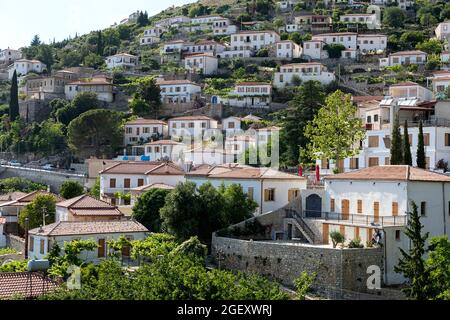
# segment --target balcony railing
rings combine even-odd
[[[374,227],[406,226],[408,219],[407,215],[391,216],[382,216],[376,217],[372,215],[356,214],[347,214],[328,212],[320,212],[312,210],[304,210],[302,216],[303,218],[321,220],[331,221],[335,221],[341,223],[345,223],[357,225],[362,225]]]

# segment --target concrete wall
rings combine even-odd
[[[68,180],[77,181],[83,185],[85,185],[87,179],[84,175],[64,173],[53,171],[48,171],[36,169],[18,167],[18,168],[7,167],[3,167],[4,170],[0,172],[0,179],[15,177],[19,177],[23,178],[39,183],[50,186],[51,192],[58,192],[61,186],[64,182]]]
[[[367,270],[369,266],[374,265],[381,267],[381,277],[383,277],[383,249],[334,249],[327,247],[306,245],[297,243],[261,241],[247,241],[213,236],[212,247],[214,257],[218,256],[217,251],[221,252],[221,267],[228,269],[260,274],[281,281],[284,285],[292,287],[296,278],[304,271],[318,274],[314,285],[320,292],[326,288],[350,290],[361,292],[368,292],[366,283],[368,278]]]
[[[18,252],[24,253],[25,251],[25,239],[22,238],[17,236],[11,235],[6,235],[6,247],[12,248],[16,250]]]

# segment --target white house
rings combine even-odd
[[[312,62],[310,63],[302,63],[290,64],[284,65],[280,67],[280,71],[275,73],[273,85],[276,87],[281,87],[288,86],[292,84],[292,80],[297,77],[299,79],[304,82],[311,80],[315,80],[320,82],[325,85],[329,84],[335,80],[335,76],[333,72],[328,72],[326,67],[322,63]]]
[[[340,44],[344,46],[345,48],[350,49],[356,50],[357,48],[357,42],[358,34],[353,32],[339,32],[337,33],[326,33],[314,35],[312,36],[312,40],[317,40],[325,42],[327,44]]]
[[[219,15],[205,15],[203,16],[199,16],[192,18],[191,19],[191,24],[211,24],[216,21],[221,21],[225,18],[223,16]]]
[[[427,53],[419,50],[412,51],[403,51],[390,54],[388,58],[384,58],[380,59],[380,66],[383,67],[400,65],[421,64],[425,64],[427,60]]]
[[[163,33],[167,31],[167,28],[163,27],[154,27],[144,30],[144,37],[155,37],[160,38]]]
[[[199,146],[185,151],[183,155],[183,159],[184,163],[189,164],[193,166],[206,165],[222,165],[228,163],[233,163],[235,160],[235,153],[228,151],[221,147],[219,148],[212,148]]]
[[[38,73],[40,74],[46,70],[47,66],[43,63],[38,60],[37,60],[18,59],[20,60],[16,60],[13,64],[9,66],[8,71],[8,76],[11,81],[12,78],[15,70],[18,76],[22,76],[26,75],[31,72]]]
[[[441,62],[448,63],[450,60],[450,50],[446,50],[442,52],[440,56],[441,58]]]
[[[157,44],[158,42],[159,44],[161,40],[160,37],[152,36],[145,36],[140,39],[140,44],[141,46]]]
[[[146,238],[150,231],[135,220],[120,220],[118,221],[75,222],[59,222],[41,227],[29,231],[28,252],[29,258],[38,260],[45,258],[56,243],[62,248],[65,242],[69,242],[75,240],[93,240],[98,244],[98,248],[93,251],[81,252],[80,257],[83,261],[93,263],[98,263],[107,258],[109,250],[108,241],[116,240],[123,236],[130,240],[142,240]],[[130,257],[130,248],[127,248],[122,251],[122,255],[125,259]]]
[[[182,24],[189,24],[191,21],[191,19],[187,17],[183,16],[174,16],[176,17],[171,17],[163,19],[160,20],[154,23],[154,26],[159,28],[160,27],[164,27],[168,28],[170,27],[174,27],[176,28]]]
[[[221,18],[223,19],[218,19],[214,21],[213,22],[213,33],[215,36],[228,35],[235,33],[239,30],[238,29],[236,25],[232,25],[230,20],[226,18]]]
[[[223,121],[222,122],[222,130],[227,134],[225,135],[230,135],[241,132],[241,128],[242,118],[232,116],[221,120]]]
[[[58,222],[64,221],[65,222],[84,222],[103,221],[120,220],[124,217],[123,213],[114,206],[85,194],[78,197],[60,202],[56,203],[56,210],[55,221]]]
[[[112,69],[118,67],[123,67],[126,69],[132,69],[136,66],[137,66],[139,59],[139,57],[130,54],[124,53],[120,53],[115,55],[107,57],[105,61],[108,69]]]
[[[66,83],[64,88],[65,96],[67,100],[73,100],[78,93],[85,92],[92,92],[97,94],[97,100],[105,102],[110,103],[114,101],[115,94],[114,93],[114,87],[110,78],[98,76],[90,79],[85,79],[78,81]]]
[[[6,247],[6,242],[5,231],[6,218],[0,216],[0,248],[2,248]]]
[[[376,53],[380,53],[385,51],[387,47],[387,36],[382,34],[358,34],[357,41],[357,49],[358,49],[363,53],[373,52]]]
[[[275,44],[276,48],[276,57],[279,58],[284,58],[288,59],[299,58],[302,54],[302,49],[299,45],[294,42],[290,40],[285,40],[287,41],[282,41],[278,42]]]
[[[258,208],[255,213],[257,215],[273,211],[283,207],[300,194],[301,190],[305,190],[307,186],[307,182],[305,178],[285,173],[269,168],[257,168],[235,164],[223,164],[225,165],[211,166],[205,165],[197,167],[186,174],[186,180],[194,182],[199,186],[209,182],[217,189],[223,183],[227,186],[234,184],[240,184],[246,194],[258,204]]]
[[[117,193],[130,193],[132,189],[155,183],[162,183],[174,186],[178,183],[184,181],[184,171],[172,162],[148,162],[142,161],[140,162],[120,162],[115,164],[110,167],[100,171],[100,184],[101,200],[105,201],[113,205],[121,205],[122,199],[117,198]]]
[[[303,42],[303,46],[302,53],[303,51],[303,56],[308,57],[311,59],[319,60],[328,58],[328,53],[324,48],[326,44],[326,43],[320,40],[308,40],[310,41],[305,41]]]
[[[125,145],[134,145],[140,142],[145,142],[149,141],[153,138],[157,138],[165,136],[168,134],[168,127],[167,123],[159,120],[153,119],[145,119],[141,118],[136,120],[128,121],[124,126],[125,133],[124,137],[125,141],[124,142]]]
[[[145,156],[149,157],[150,161],[171,161],[177,163],[183,159],[183,154],[187,147],[183,144],[172,140],[161,140],[148,143],[143,146],[145,151]]]
[[[271,102],[272,90],[272,86],[270,83],[258,82],[242,82],[235,85],[235,90],[226,97],[216,96],[212,96],[212,104],[222,104],[235,107],[262,108],[268,107]]]
[[[340,21],[349,25],[350,24],[364,24],[368,27],[372,29],[381,29],[381,24],[379,20],[378,22],[377,15],[377,14],[360,13],[357,13],[353,14],[344,14],[340,16]]]
[[[438,40],[445,41],[449,39],[450,37],[450,20],[446,20],[445,22],[439,23],[435,30],[436,37]]]
[[[211,75],[216,73],[218,69],[218,58],[211,55],[207,53],[202,53],[198,54],[193,54],[185,57],[185,68],[188,72],[193,73],[199,73],[205,75]]]
[[[161,90],[161,94],[162,102],[166,104],[181,103],[188,103],[192,102],[201,95],[201,86],[195,83],[188,80],[163,80],[157,82],[157,83]]]
[[[280,41],[280,37],[279,34],[273,31],[242,31],[231,35],[231,39],[230,46],[235,50],[244,50],[244,49],[256,51],[260,50],[262,48],[266,48]]]
[[[22,52],[19,50],[15,50],[11,49],[7,48],[9,49],[0,50],[0,64],[4,64],[9,65],[18,60],[22,58]]]
[[[441,71],[437,71],[433,73],[433,77],[431,78],[433,91],[438,99],[439,98],[445,93],[445,92],[450,85],[450,71],[446,71],[442,70]]]
[[[217,56],[224,51],[226,47],[222,44],[218,42],[210,40],[200,40],[195,42],[189,43],[184,43],[182,49],[186,54],[203,53],[209,53],[213,55],[213,56]]]
[[[169,135],[174,136],[188,136],[192,138],[196,138],[204,135],[206,131],[210,130],[214,130],[218,128],[218,122],[210,117],[204,116],[185,116],[183,117],[172,118],[168,120],[169,128]]]
[[[329,234],[335,230],[343,233],[347,241],[359,238],[363,244],[372,239],[378,230],[381,235],[381,241],[385,250],[384,283],[389,285],[394,284],[401,284],[405,280],[401,274],[395,273],[394,269],[401,255],[399,248],[408,251],[411,247],[411,242],[404,233],[408,215],[412,211],[411,202],[414,201],[418,208],[418,212],[421,216],[421,222],[424,226],[423,232],[429,232],[431,237],[435,236],[448,235],[450,228],[449,210],[450,206],[450,177],[445,175],[407,166],[378,166],[352,172],[329,176],[325,177],[325,196],[322,200],[323,208],[322,218],[327,217],[327,220],[319,220],[322,224],[322,232],[324,245],[330,243]]]

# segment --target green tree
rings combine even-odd
[[[67,199],[71,199],[80,196],[84,194],[84,187],[79,183],[80,182],[67,180],[62,185],[60,189],[60,194],[63,198]]]
[[[325,102],[325,92],[323,87],[319,81],[306,81],[299,89],[292,100],[289,102],[287,110],[283,114],[284,119],[282,123],[285,133],[285,140],[287,148],[286,153],[284,157],[288,165],[296,165],[299,163],[300,149],[304,149],[310,141],[304,136],[305,128],[309,122],[313,120],[316,115]],[[307,162],[311,159],[301,159]]]
[[[93,92],[81,92],[76,95],[74,99],[70,104],[66,104],[65,106],[60,108],[55,111],[55,116],[58,121],[68,126],[70,122],[82,114],[90,110],[97,109],[100,107],[97,94]]]
[[[342,50],[343,52],[346,48],[344,45],[340,44],[328,44],[324,46],[324,49],[327,51],[329,58],[341,58],[342,54]]]
[[[47,71],[50,72],[55,61],[54,62],[54,57],[55,53],[53,47],[49,45],[41,44],[38,48],[36,57],[34,58],[44,63],[47,67]]]
[[[400,40],[400,41],[405,48],[415,48],[417,44],[423,42],[426,38],[425,34],[421,31],[406,31],[401,35]]]
[[[98,69],[98,68],[102,67],[105,63],[104,59],[99,55],[94,53],[89,53],[84,59],[84,66],[86,67],[90,67]]]
[[[46,186],[42,184],[36,183],[26,179],[18,177],[11,177],[13,178],[0,179],[0,194],[12,192],[19,192],[30,193],[34,191],[46,190]]]
[[[20,211],[19,216],[19,225],[23,228],[25,228],[25,219],[28,218],[29,220],[29,229],[33,229],[43,225],[45,214],[45,223],[50,224],[55,222],[56,202],[56,198],[52,195],[37,195],[33,201]]]
[[[425,149],[424,140],[423,125],[422,121],[420,121],[419,128],[418,142],[417,151],[417,165],[419,168],[426,169],[426,160]]]
[[[406,120],[405,121],[404,127],[403,144],[403,164],[406,165],[412,166],[412,161],[411,148],[409,139],[408,124]]]
[[[102,56],[104,52],[104,45],[102,31],[98,31],[97,34],[97,56]]]
[[[156,79],[152,76],[148,76],[146,77],[142,77],[137,79],[130,84],[128,86],[133,93],[134,91],[133,99],[130,104],[131,109],[139,113],[137,114],[141,116],[146,115],[152,115],[158,117],[161,105],[161,96],[160,87],[156,83]]]
[[[69,123],[68,130],[68,141],[69,147],[79,155],[87,158],[91,156],[95,156],[99,158],[103,156],[112,156],[115,150],[117,150],[123,143],[122,119],[124,115],[114,111],[103,109],[97,109],[85,112]]]
[[[450,242],[447,236],[442,236],[433,238],[430,240],[428,257],[425,262],[425,266],[429,273],[430,287],[430,291],[429,299],[439,299],[450,300]]]
[[[157,233],[161,231],[161,224],[160,209],[164,207],[166,198],[170,191],[163,189],[153,189],[146,192],[139,197],[133,209],[133,218],[134,218],[146,227],[153,232]]]
[[[400,127],[399,122],[398,115],[396,115],[395,118],[391,136],[392,136],[391,140],[390,157],[390,164],[393,165],[401,165],[403,162],[403,155],[401,143],[402,139],[400,131]]]
[[[333,244],[333,248],[336,248],[339,243],[343,244],[345,241],[345,236],[341,233],[338,231],[333,231],[335,232],[331,232],[330,235]]]
[[[97,199],[100,199],[101,192],[100,177],[97,177],[96,181],[94,185],[91,189],[89,194],[93,197]]]
[[[19,109],[18,90],[17,73],[18,72],[14,71],[12,79],[11,87],[10,92],[9,114],[11,121],[15,121],[19,116]]]
[[[315,277],[316,279],[316,274],[310,274],[306,272],[302,272],[299,277],[295,280],[296,293],[298,301],[299,300],[305,300],[306,296],[311,290],[311,288],[314,283]]]
[[[430,290],[429,272],[425,269],[425,262],[423,257],[426,252],[426,244],[429,234],[427,233],[422,235],[423,226],[420,220],[420,216],[418,212],[417,205],[413,202],[411,202],[411,213],[409,214],[407,227],[405,231],[406,236],[411,240],[411,249],[407,252],[400,248],[401,256],[398,265],[394,267],[395,272],[403,274],[409,281],[409,286],[402,290],[408,297],[420,300],[426,300]]]
[[[356,115],[357,110],[351,100],[351,95],[345,95],[342,91],[338,90],[327,97],[326,103],[318,112],[313,121],[309,122],[305,130],[305,137],[310,141],[307,146],[306,155],[313,159],[320,157],[336,161],[357,155],[360,151],[360,141],[364,139],[365,131],[362,126],[362,121]]]
[[[384,10],[384,14],[383,23],[390,27],[394,28],[398,28],[403,27],[406,16],[402,9],[398,7],[388,7]]]
[[[442,51],[443,46],[442,42],[437,39],[428,39],[423,42],[419,43],[416,45],[416,49],[423,51],[429,54],[440,54]]]
[[[223,226],[228,226],[233,225],[248,219],[252,217],[258,205],[256,202],[249,198],[247,194],[244,191],[241,185],[237,184],[232,184],[227,187],[222,185],[219,191],[221,192],[224,198],[224,211],[222,219]]]
[[[39,35],[34,35],[33,39],[32,40],[30,45],[33,47],[37,47],[37,46],[41,45],[41,41]]]

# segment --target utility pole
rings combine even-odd
[[[29,234],[28,236],[29,222],[29,217],[25,218],[25,236],[24,253],[25,259],[28,259],[28,242]]]

